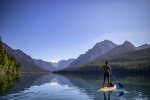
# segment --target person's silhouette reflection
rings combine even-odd
[[[108,93],[104,92],[103,94],[104,96],[104,100],[110,100],[110,92],[106,92]],[[106,95],[107,95],[107,96],[106,97]]]

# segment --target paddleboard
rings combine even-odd
[[[113,87],[109,87],[99,88],[98,91],[109,92],[107,91],[112,91],[116,90],[117,86],[115,84]]]

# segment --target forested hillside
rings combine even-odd
[[[139,50],[126,53],[120,54],[110,55],[103,58],[98,58],[91,62],[83,65],[78,66],[75,68],[69,68],[61,71],[64,72],[80,72],[84,73],[88,72],[89,73],[94,72],[92,73],[99,72],[100,72],[101,69],[99,68],[102,67],[105,63],[105,61],[108,61],[113,71],[113,73],[119,73],[117,74],[125,72],[131,73],[148,74],[150,70],[150,48],[146,48],[148,49]]]
[[[47,71],[41,68],[37,65],[34,63],[34,61],[31,56],[28,55],[22,51],[18,49],[13,49],[6,44],[4,42],[3,45],[6,51],[14,58],[16,62],[20,64],[21,73],[22,72],[45,72]]]
[[[0,74],[16,74],[20,72],[20,65],[16,63],[14,58],[9,54],[7,53],[3,46],[3,43],[1,39],[0,40]]]

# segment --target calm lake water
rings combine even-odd
[[[117,77],[116,79],[121,82],[125,84],[125,87],[121,89],[122,88],[119,88],[115,91],[111,92],[107,93],[109,92],[104,93],[104,92],[97,91],[97,87],[98,88],[102,87],[102,81],[103,77],[102,76],[98,76],[70,75],[65,76],[56,74],[22,74],[20,80],[16,82],[15,83],[13,87],[7,91],[7,92],[4,96],[0,96],[0,100],[150,100],[150,79],[142,76],[137,77],[133,76],[131,76]]]

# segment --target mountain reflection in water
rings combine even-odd
[[[94,76],[74,75],[61,75],[55,74],[49,73],[51,74],[22,74],[20,80],[14,83],[15,84],[12,89],[8,90],[5,96],[0,96],[0,99],[4,100],[8,99],[27,100],[36,100],[34,99],[41,100],[90,100],[118,100],[122,99],[126,100],[133,99],[137,99],[146,100],[150,98],[150,94],[149,91],[150,83],[149,85],[150,79],[142,76],[136,77],[129,76],[117,77],[117,80],[125,84],[125,87],[121,89],[119,87],[116,91],[103,93],[105,92],[102,92],[96,90],[101,87],[102,87],[102,85],[103,77],[99,76]]]

